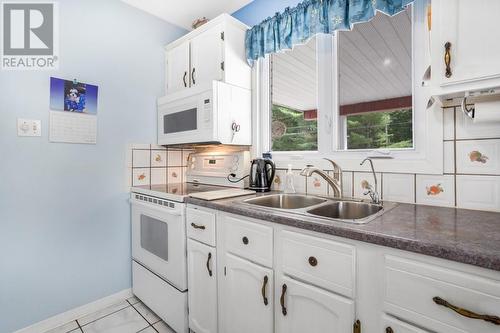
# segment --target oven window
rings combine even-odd
[[[168,261],[168,224],[156,219],[145,215],[141,215],[140,221],[141,227],[141,247],[147,251],[157,256],[166,261]]]
[[[163,117],[164,124],[163,129],[164,127],[164,134],[169,134],[181,132],[185,131],[196,130],[197,128],[197,108],[187,110],[171,114],[168,114]]]

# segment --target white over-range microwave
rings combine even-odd
[[[189,91],[166,96],[158,99],[158,145],[164,145],[211,143],[234,145],[251,145],[251,94],[250,90],[213,80],[212,84],[197,88],[195,92]]]

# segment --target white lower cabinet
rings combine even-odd
[[[188,293],[189,315],[189,326],[191,330],[197,333],[218,333],[217,316],[217,306],[216,253],[215,248],[203,244],[193,240],[189,239],[187,244],[188,260]]]
[[[341,333],[352,332],[355,319],[355,310],[354,301],[313,286],[303,283],[282,275],[277,278],[276,294],[278,295],[280,304],[276,306],[276,333]]]
[[[225,263],[225,273],[222,277],[222,281],[223,289],[221,293],[223,306],[224,310],[221,314],[221,324],[222,328],[221,332],[232,333],[236,332],[241,333],[272,333],[274,328],[273,321],[273,283],[274,279],[272,270],[238,257],[227,252],[224,259]]]
[[[189,321],[191,330],[197,333],[368,333],[486,333],[500,332],[500,272],[338,237],[323,235],[225,213],[216,212],[216,228],[217,263],[214,248],[192,240],[188,240],[189,294]]]
[[[442,267],[428,263],[397,256],[387,255],[385,269],[385,290],[384,311],[399,318],[436,332],[451,333],[475,332],[488,333],[500,332],[500,281]]]

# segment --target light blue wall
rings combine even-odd
[[[277,12],[281,12],[287,7],[293,7],[300,3],[300,0],[255,0],[231,15],[248,25],[252,26],[257,24],[268,17],[273,16]]]
[[[58,71],[46,72],[0,71],[0,333],[10,332],[76,307],[131,287],[130,219],[125,173],[126,143],[153,143],[156,136],[155,98],[162,94],[164,73],[163,45],[185,33],[185,31],[130,7],[118,0],[60,0],[60,67]],[[49,76],[75,79],[99,85],[98,145],[48,143]],[[42,120],[42,138],[20,138],[16,136],[16,121],[18,117]]]

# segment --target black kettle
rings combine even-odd
[[[251,166],[249,178],[249,189],[254,190],[258,192],[269,192],[275,175],[275,166],[274,162],[270,159],[263,159],[259,158],[255,159],[251,162]]]

